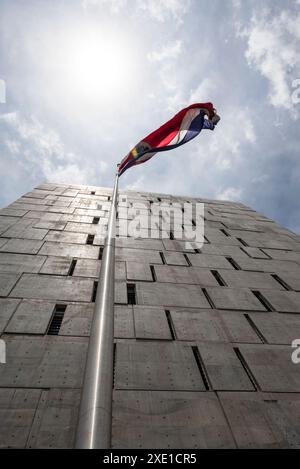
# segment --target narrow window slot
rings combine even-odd
[[[188,258],[187,254],[183,254],[184,257],[188,265],[188,266],[192,266],[192,265],[189,258]]]
[[[221,275],[220,275],[218,271],[214,270],[211,270],[212,275],[213,275],[221,287],[222,286],[227,286],[226,282],[224,280]]]
[[[91,195],[95,195],[95,191],[91,191]]]
[[[253,259],[253,258],[247,251],[242,248],[244,247],[239,247],[242,252],[246,254],[249,258]]]
[[[170,235],[169,236],[171,240],[174,240],[174,235],[172,231],[170,231]]]
[[[136,303],[136,288],[135,284],[127,284],[127,294],[128,304],[132,304],[135,305]]]
[[[225,236],[230,237],[229,233],[224,229],[222,227],[220,230]]]
[[[291,291],[292,289],[288,284],[277,275],[275,274],[271,274],[272,277],[281,285],[282,285],[285,290]]]
[[[200,254],[201,252],[201,250],[196,248],[195,247],[194,252]]]
[[[157,197],[158,202],[161,202],[161,198],[159,197]]]
[[[93,243],[95,235],[89,234],[88,234],[86,242],[86,244],[91,245],[93,245]]]
[[[75,259],[73,259],[70,266],[68,274],[70,276],[72,276],[74,272],[76,266],[77,260]]]
[[[240,266],[239,266],[235,260],[230,257],[226,257],[227,261],[232,265],[235,270],[241,270]]]
[[[66,305],[56,304],[54,308],[54,309],[50,323],[48,328],[47,335],[58,335],[58,334],[60,330],[64,315],[66,309]]]
[[[202,288],[202,291],[207,300],[211,307],[211,308],[215,309],[215,306],[206,289],[204,288]]]
[[[92,223],[94,224],[98,224],[100,220],[100,217],[94,217]]]
[[[184,212],[184,208],[182,206],[181,210],[183,214]]]
[[[201,357],[200,354],[199,350],[197,346],[192,346],[192,351],[198,368],[202,379],[206,390],[208,391],[211,389],[212,389],[207,372]]]
[[[110,201],[111,199],[110,195],[109,197],[108,195],[107,200]]]
[[[171,315],[170,311],[169,310],[165,310],[166,317],[170,331],[170,332],[172,339],[172,340],[176,340],[176,333],[175,329]]]
[[[165,256],[164,256],[163,252],[159,252],[161,259],[163,264],[166,264]]]
[[[255,296],[265,308],[269,311],[275,311],[275,310],[265,297],[263,296],[261,292],[257,291],[252,291],[252,292]]]
[[[254,388],[256,391],[261,390],[259,385],[251,371],[247,363],[241,353],[239,349],[240,348],[234,347],[233,349],[236,355],[244,369],[254,387]]]
[[[204,240],[205,240],[207,244],[211,244],[207,237],[204,235]]]
[[[246,241],[245,241],[241,238],[236,238],[243,246],[248,247],[249,246]]]
[[[194,219],[192,219],[192,224],[195,228],[196,224],[196,223]]]
[[[268,343],[266,339],[262,333],[260,331],[252,319],[250,318],[248,314],[244,314],[244,316],[251,327],[255,332],[263,343]]]
[[[98,259],[101,260],[102,260],[103,254],[103,249],[105,248],[101,247],[99,248],[99,252]]]
[[[92,298],[91,301],[93,302],[97,301],[96,300],[98,285],[98,281],[94,281],[92,294]]]
[[[157,280],[154,266],[152,265],[150,265],[150,268],[153,282],[156,282]]]

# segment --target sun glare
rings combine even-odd
[[[89,31],[72,37],[68,42],[65,49],[65,70],[67,82],[67,86],[75,92],[78,97],[89,98],[94,100],[118,97],[130,88],[133,64],[133,59],[129,42],[125,37],[111,36],[95,31]]]

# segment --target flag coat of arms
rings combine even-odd
[[[118,168],[118,172],[119,176],[132,166],[143,163],[153,157],[156,153],[173,149],[186,143],[194,138],[200,133],[202,129],[208,129],[213,130],[220,118],[216,113],[212,103],[196,103],[185,108],[178,113],[170,120],[139,142],[122,160]]]

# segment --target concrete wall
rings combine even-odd
[[[291,342],[300,337],[300,238],[244,205],[236,203],[196,199],[205,202],[205,243],[199,253],[178,240],[116,238],[115,365],[112,447],[117,448],[190,448],[277,447],[300,447],[300,366],[291,361]],[[110,206],[111,189],[57,184],[42,184],[0,212],[0,338],[6,342],[7,364],[0,364],[0,447],[56,448],[73,446],[85,361],[103,243],[103,230]],[[144,215],[158,199],[169,202],[192,200],[160,194],[120,192],[119,223],[127,217],[125,208],[133,202],[143,201],[148,205]],[[128,284],[135,285],[135,305],[128,300]]]

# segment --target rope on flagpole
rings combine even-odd
[[[82,392],[75,443],[75,448],[90,449],[109,449],[111,445],[112,402],[113,382],[114,338],[114,294],[115,272],[115,227],[118,191],[118,172],[116,174],[107,231],[102,258],[98,287],[91,330]]]

